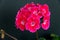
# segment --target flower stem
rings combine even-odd
[[[15,40],[16,40],[18,39],[14,37],[5,32],[2,28],[1,30],[0,30],[2,35],[1,36],[2,39],[4,39],[5,35],[6,35]]]
[[[38,30],[36,33],[36,40],[38,40]]]

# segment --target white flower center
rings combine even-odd
[[[35,22],[31,22],[31,26],[35,26]]]
[[[29,7],[28,10],[31,10],[31,7]]]
[[[46,11],[47,10],[43,9],[43,12],[46,13]]]
[[[46,23],[47,22],[42,23],[45,25]]]
[[[24,21],[21,21],[21,24],[24,25]]]
[[[37,11],[34,11],[33,14],[37,15]]]
[[[47,20],[45,20],[43,24],[45,25]]]

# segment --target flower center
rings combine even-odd
[[[43,24],[45,25],[47,21],[46,19]]]
[[[35,12],[34,10],[33,14],[38,15],[36,10]]]
[[[29,7],[28,10],[31,10],[31,7]]]
[[[21,24],[24,25],[24,21],[21,21]]]
[[[35,22],[31,22],[31,26],[35,26]]]
[[[42,23],[45,25],[46,23],[47,22]]]
[[[43,12],[46,13],[46,11],[47,10],[43,9]]]

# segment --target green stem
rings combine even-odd
[[[38,30],[36,33],[36,40],[38,40]]]

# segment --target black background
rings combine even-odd
[[[16,29],[15,24],[15,17],[17,13],[18,9],[25,5],[27,3],[31,3],[32,2],[37,3],[46,4],[44,3],[48,4],[51,12],[51,23],[50,28],[46,31],[45,31],[41,28],[39,31],[38,29],[39,37],[50,34],[50,33],[54,33],[58,35],[60,35],[60,0],[0,0],[0,29],[4,29],[6,32],[15,37],[19,40],[35,40],[36,39],[35,36],[36,36],[35,33],[31,33],[27,31],[22,32],[22,31]],[[11,39],[7,36],[6,35],[5,40],[13,40]]]

